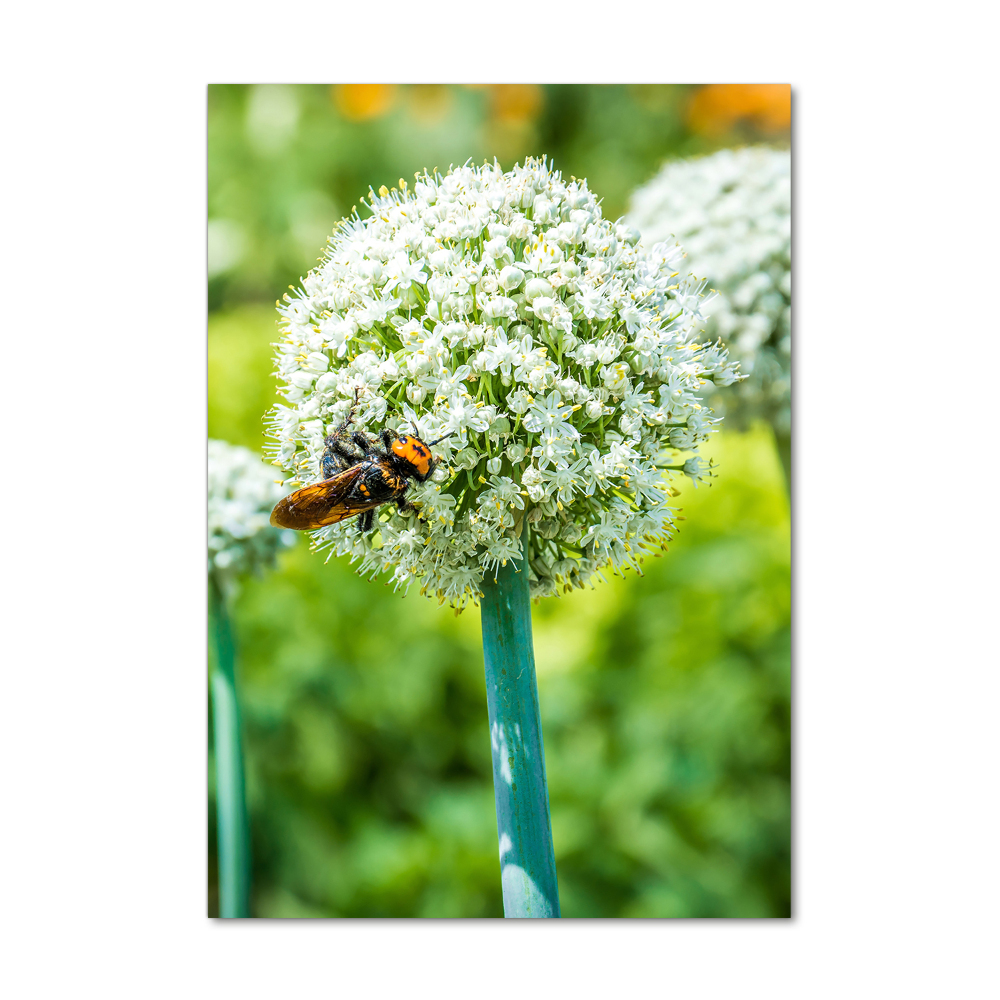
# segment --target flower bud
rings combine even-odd
[[[399,376],[400,370],[399,365],[394,356],[389,355],[389,357],[378,365],[378,370],[382,380],[391,381],[395,381]]]
[[[559,224],[556,231],[557,238],[563,242],[575,245],[579,243],[582,235],[582,228],[578,223],[570,222],[564,222]]]
[[[519,268],[509,265],[502,269],[499,275],[499,284],[507,291],[511,291],[520,286],[524,279],[524,274]]]
[[[499,289],[498,281],[495,275],[487,274],[481,278],[478,287],[480,291],[487,295],[492,295]]]
[[[351,292],[345,288],[337,288],[330,294],[330,300],[331,304],[336,311],[341,312],[349,308],[352,302]]]
[[[543,195],[537,195],[534,199],[532,205],[532,210],[533,218],[538,222],[546,222],[551,220],[553,204],[548,198]]]
[[[335,388],[343,377],[342,371],[334,371],[328,372],[320,376],[316,383],[316,391],[319,393],[325,393]]]
[[[577,395],[583,387],[573,378],[556,379],[555,385],[566,399],[570,401],[575,401]]]
[[[624,235],[624,241],[628,243],[631,246],[635,246],[641,241],[641,233],[633,227],[626,227],[626,232]]]
[[[448,277],[439,275],[432,278],[428,281],[427,285],[429,293],[434,300],[439,301],[443,301],[452,290],[452,279]]]
[[[581,537],[583,532],[581,526],[574,522],[572,522],[563,527],[559,537],[568,544],[573,545],[577,543]]]
[[[558,300],[552,297],[540,295],[536,297],[533,303],[533,311],[537,317],[547,323],[551,323],[554,317],[556,307]]]
[[[501,254],[507,249],[506,239],[502,237],[498,237],[487,241],[484,245],[484,253],[491,257],[496,257]]]
[[[417,383],[412,383],[407,387],[406,394],[407,398],[412,404],[416,405],[424,401],[428,391]]]
[[[513,218],[510,225],[511,235],[518,240],[526,240],[532,233],[534,228],[533,223],[524,216],[518,215]]]
[[[315,372],[320,373],[327,371],[329,364],[329,358],[324,354],[317,352],[311,352],[305,359],[305,367]]]
[[[526,300],[531,304],[535,298],[542,296],[551,297],[556,294],[551,284],[543,278],[536,277],[529,280],[525,286],[524,293]]]
[[[502,464],[502,459],[498,457],[495,457],[488,460],[486,464],[488,470],[491,475],[495,475],[499,474]]]
[[[439,271],[444,271],[448,269],[455,260],[455,253],[451,250],[446,248],[442,248],[430,254],[429,261],[434,270]]]
[[[461,322],[452,322],[446,324],[442,332],[450,345],[455,346],[461,344],[465,339],[467,331],[467,325]]]
[[[449,295],[445,300],[443,304],[447,312],[454,316],[462,317],[467,315],[472,312],[473,303],[471,296],[459,295]]]
[[[487,319],[512,318],[516,312],[516,304],[509,298],[502,296],[498,296],[483,303],[481,308],[483,317]]]

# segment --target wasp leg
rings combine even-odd
[[[360,449],[366,458],[372,450],[372,441],[368,436],[358,431],[355,431],[350,433],[350,437],[355,446]]]
[[[349,434],[349,428],[352,423],[357,408],[360,389],[356,389],[353,404],[346,418],[338,428],[324,439],[325,450],[321,462],[323,478],[331,478],[339,472],[345,471],[358,463],[359,457],[354,451],[351,445],[353,434]],[[369,447],[365,445],[362,449],[363,454],[367,454]]]
[[[370,509],[363,512],[359,517],[359,532],[363,534],[372,530],[374,519],[375,509]]]
[[[383,429],[380,433],[381,439],[385,450],[387,454],[392,454],[392,447],[395,440],[395,435],[387,429]]]
[[[338,434],[345,433],[352,422],[358,407],[360,389],[358,386],[354,393],[354,401],[350,410],[346,418],[337,431]]]
[[[420,508],[406,500],[405,496],[401,496],[396,499],[396,502],[398,510],[401,514],[419,513]]]
[[[358,464],[359,459],[343,431],[343,427],[326,437],[324,442],[325,448],[322,460],[322,471],[324,478],[329,478]]]

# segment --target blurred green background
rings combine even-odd
[[[535,646],[561,902],[565,917],[777,917],[790,915],[790,539],[788,499],[770,428],[762,425],[745,434],[721,433],[703,453],[721,464],[712,488],[682,485],[683,527],[666,556],[647,562],[647,572],[534,605]],[[415,594],[404,598],[310,552],[303,539],[268,577],[247,581],[235,602],[252,831],[254,915],[262,917],[387,916],[503,916],[478,610],[458,616]],[[209,223],[208,420],[210,436],[261,450],[264,412],[276,401],[270,346],[278,334],[273,302],[314,264],[332,227],[367,191],[424,169],[496,156],[506,169],[525,155],[547,153],[564,173],[587,177],[612,219],[624,213],[629,193],[668,158],[753,142],[789,144],[788,88],[759,85],[224,86],[209,87]],[[209,913],[217,914],[214,801],[209,810]]]

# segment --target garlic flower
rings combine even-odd
[[[721,294],[711,306],[707,332],[724,339],[748,378],[726,395],[720,410],[742,428],[757,416],[770,421],[779,435],[790,433],[790,301],[791,285],[790,152],[751,146],[737,151],[726,149],[712,155],[668,163],[653,180],[633,192],[627,221],[642,232],[645,246],[675,235],[683,244],[688,254],[686,265]]]
[[[687,464],[675,452],[696,450],[718,423],[698,396],[711,381],[726,385],[741,377],[721,346],[700,342],[704,281],[678,274],[684,251],[667,241],[641,251],[636,230],[605,219],[585,180],[564,180],[544,159],[529,159],[505,173],[497,163],[417,175],[415,184],[370,194],[371,217],[346,219],[334,234],[320,263],[279,307],[284,326],[275,364],[285,399],[270,415],[274,462],[288,471],[287,488],[318,481],[325,436],[341,424],[358,396],[354,425],[371,433],[386,428],[429,440],[451,434],[433,450],[443,459],[429,482],[412,486],[406,498],[421,508],[417,516],[384,506],[372,532],[362,535],[355,518],[314,531],[314,546],[359,562],[362,574],[389,573],[396,587],[419,580],[421,592],[457,607],[479,600],[483,576],[519,553],[523,524],[531,525],[528,558],[533,598],[583,586],[601,567],[636,567],[645,552],[661,549],[673,530],[672,488],[663,474],[708,475],[699,463]]]
[[[276,552],[295,543],[295,532],[271,528],[269,521],[271,509],[284,492],[273,479],[273,471],[250,450],[219,440],[208,440],[208,489],[207,510],[208,532],[208,569],[226,590],[231,590],[240,575],[258,572],[273,565]]]

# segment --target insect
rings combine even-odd
[[[372,530],[376,508],[393,501],[402,513],[418,509],[404,499],[411,481],[425,482],[437,466],[430,449],[449,434],[426,444],[415,435],[395,435],[384,429],[377,438],[350,428],[356,408],[357,395],[355,404],[344,423],[325,439],[325,448],[321,463],[324,480],[295,491],[278,502],[271,513],[270,522],[273,526],[301,530],[313,530],[360,514],[359,530],[363,533]]]

